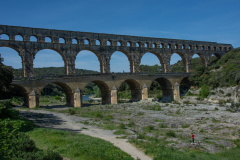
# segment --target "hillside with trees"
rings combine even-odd
[[[218,60],[216,58],[211,60],[211,62],[210,66],[206,67],[202,65],[196,65],[192,68],[194,68],[194,72],[189,78],[189,80],[193,82],[196,86],[208,85],[212,88],[233,86],[239,84],[240,78],[240,48],[237,48],[225,54]]]
[[[51,76],[61,75],[65,75],[65,68],[63,67],[45,67],[43,68],[34,68],[33,70],[34,76],[49,76],[53,75]],[[75,73],[78,75],[83,74],[95,74],[100,72],[90,70],[82,69],[75,69]],[[13,74],[14,72],[14,77],[20,77],[24,74],[22,74],[22,70],[21,68],[19,69],[14,69]]]

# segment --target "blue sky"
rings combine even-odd
[[[1,18],[1,24],[8,25],[42,28],[68,30],[90,32],[119,34],[128,35],[154,37],[205,41],[209,41],[232,44],[234,48],[239,47],[240,27],[240,23],[239,19],[240,13],[240,0],[120,0],[43,0],[39,1],[33,0],[8,0],[0,0],[1,8],[0,12]],[[37,54],[34,63],[34,67],[64,66],[61,56],[50,50],[43,50]],[[94,53],[81,51],[78,55],[76,62],[76,68],[90,69],[100,71],[99,63]],[[110,63],[112,72],[116,72],[129,71],[129,63],[126,57],[120,52],[114,53]],[[16,52],[8,48],[0,47],[0,52],[5,59],[4,63],[18,69],[21,67],[21,61]],[[160,64],[153,54],[148,53],[144,56],[141,64],[147,64],[149,65]],[[181,58],[177,56],[173,56],[170,63],[174,63]]]

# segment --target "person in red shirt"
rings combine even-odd
[[[194,134],[192,132],[192,141],[194,144]]]

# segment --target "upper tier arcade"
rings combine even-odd
[[[205,65],[209,65],[211,55],[213,54],[220,57],[233,48],[231,44],[224,44],[213,42],[199,41],[175,39],[171,39],[147,37],[130,36],[126,35],[120,35],[99,33],[83,32],[46,29],[23,27],[3,25],[0,25],[0,35],[5,34],[9,39],[0,39],[0,46],[10,47],[18,52],[22,59],[23,71],[24,77],[29,77],[34,75],[33,70],[33,61],[37,52],[43,49],[51,49],[57,51],[62,57],[65,64],[66,74],[70,75],[75,73],[75,61],[78,53],[83,50],[90,50],[99,58],[101,73],[110,73],[110,63],[111,55],[116,51],[121,51],[127,56],[130,64],[130,71],[133,73],[139,72],[139,67],[142,57],[146,52],[150,52],[156,55],[161,63],[162,69],[165,73],[170,72],[170,59],[172,54],[176,53],[180,55],[183,61],[186,72],[191,72],[191,59],[194,54],[198,54]],[[22,37],[22,41],[15,40],[15,36]],[[37,40],[35,41],[31,41],[32,36]]]

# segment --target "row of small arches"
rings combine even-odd
[[[136,42],[136,43],[129,41],[125,42],[121,41],[114,42],[111,40],[107,40],[105,44],[105,45],[110,46],[120,46],[135,47],[154,48],[159,48],[178,49],[198,50],[203,50],[224,51],[228,51],[232,49],[231,47],[223,47],[209,46],[189,45],[187,46],[183,44],[184,45],[180,45],[176,44],[175,45],[171,44],[160,43],[160,44],[155,43],[151,43],[145,42],[144,43],[140,42]],[[72,39],[71,40],[71,44],[75,44],[92,45],[104,45],[103,41],[98,39],[96,40],[92,40],[85,38],[87,39],[81,40],[76,39],[78,38],[74,38]],[[22,35],[16,35],[14,38],[15,41],[25,41]],[[34,42],[39,42],[38,38],[35,36],[30,36],[29,41]],[[64,38],[60,37],[59,39],[58,37],[57,43],[66,44],[66,40]],[[8,35],[6,34],[1,34],[0,39],[5,40],[10,40]],[[53,42],[51,37],[44,37],[44,42],[48,43],[52,43]]]

